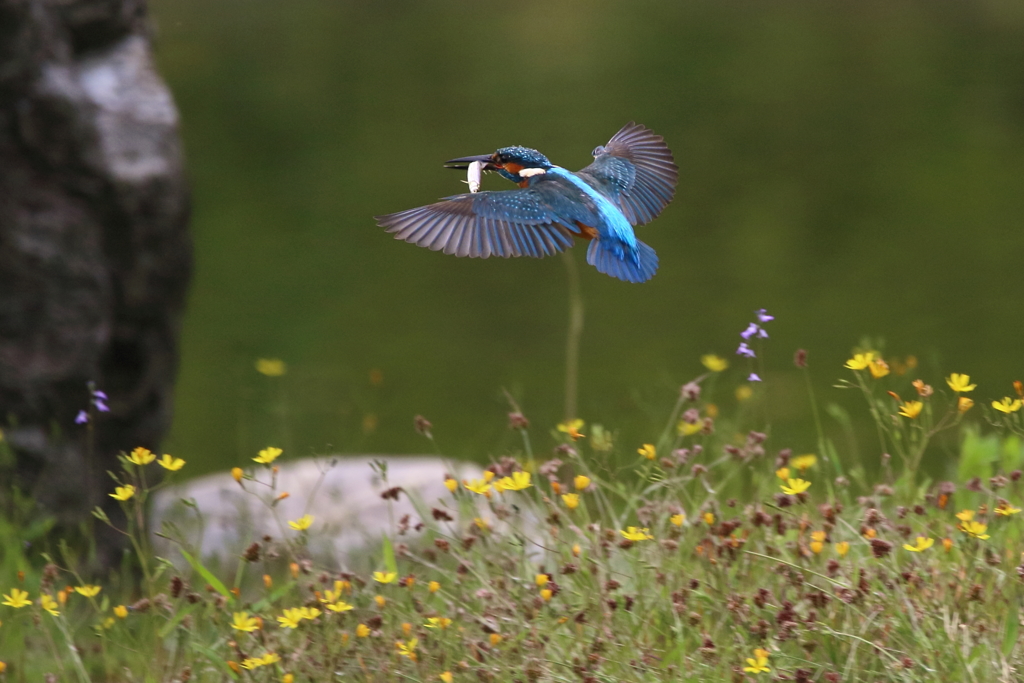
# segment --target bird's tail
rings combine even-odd
[[[610,240],[603,240],[599,238],[592,240],[588,248],[587,257],[587,262],[600,272],[627,282],[637,283],[644,282],[652,278],[657,270],[659,261],[654,249],[642,242],[637,240],[638,260],[635,264],[629,254],[623,249],[621,244],[617,244]]]

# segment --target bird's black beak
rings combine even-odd
[[[460,170],[467,170],[471,162],[480,162],[484,164],[483,171],[494,170],[495,168],[492,162],[492,155],[486,154],[485,155],[469,156],[450,160],[444,163],[445,168]]]

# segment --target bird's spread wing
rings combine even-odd
[[[481,192],[454,196],[433,204],[392,214],[376,217],[378,224],[399,239],[451,255],[480,258],[521,256],[542,257],[560,252],[573,245],[572,231],[565,227],[548,203],[543,190],[528,188],[518,190]]]
[[[630,122],[614,135],[608,144],[595,150],[595,161],[577,173],[590,183],[593,187],[618,203],[621,210],[632,225],[641,225],[654,219],[672,199],[678,179],[678,168],[663,138],[642,125]]]

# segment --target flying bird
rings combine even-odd
[[[472,192],[448,197],[437,203],[375,218],[378,224],[399,239],[446,254],[475,258],[552,255],[573,246],[575,239],[588,240],[587,262],[601,272],[627,282],[645,282],[655,275],[659,260],[653,248],[637,239],[633,227],[652,221],[672,199],[678,179],[678,168],[663,138],[642,125],[630,122],[615,134],[608,143],[593,150],[594,162],[575,173],[553,164],[537,150],[520,146],[504,147],[489,155],[470,156],[446,161],[445,167],[466,170],[475,162],[485,171],[495,171],[519,186],[516,190]]]

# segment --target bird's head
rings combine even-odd
[[[518,146],[511,146],[499,149],[492,154],[467,157],[451,160],[445,163],[446,168],[461,169],[466,169],[471,162],[480,162],[484,164],[483,171],[496,171],[511,181],[518,183],[533,175],[544,173],[553,166],[546,156],[534,149]]]

